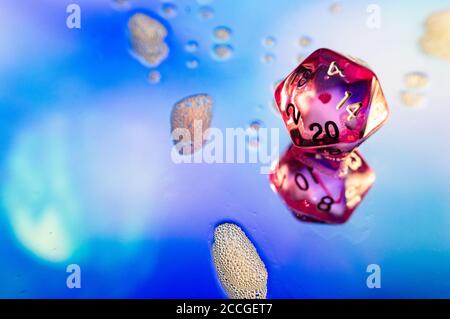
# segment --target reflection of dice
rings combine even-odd
[[[300,154],[297,148],[291,145],[270,175],[271,186],[283,199],[288,206],[300,220],[304,221],[330,223],[343,223],[348,219],[375,181],[375,176],[372,170],[357,151],[352,152],[344,161],[338,162],[321,158],[306,153]]]
[[[278,85],[275,91],[275,99],[280,112],[294,144],[305,152],[316,153],[323,153],[326,157],[342,158],[347,155],[380,127],[387,119],[389,112],[385,99],[378,81],[374,73],[359,61],[326,49],[318,49],[308,57],[290,74]]]

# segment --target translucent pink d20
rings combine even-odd
[[[362,62],[327,49],[318,49],[309,56],[290,74],[278,85],[275,91],[275,99],[281,115],[295,146],[301,148],[304,152],[321,153],[326,156],[336,158],[343,158],[377,130],[378,130],[387,119],[389,114],[389,110],[376,75]]]
[[[282,157],[269,176],[272,189],[279,194],[291,211],[302,221],[319,222],[334,224],[343,223],[350,217],[375,181],[375,176],[372,170],[358,152],[354,151],[336,166],[337,161],[329,160],[330,165],[325,164],[323,158],[318,159],[314,155],[306,153],[302,157],[296,147],[291,146]],[[304,159],[308,159],[308,164],[305,163]]]

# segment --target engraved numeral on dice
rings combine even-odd
[[[292,116],[293,122],[294,120],[295,125],[298,125],[300,118],[300,113],[294,105],[295,104],[289,103],[286,109],[286,114],[290,119]],[[290,110],[292,110],[292,114],[291,112]]]
[[[334,199],[329,196],[324,196],[318,204],[317,207],[320,210],[325,212],[329,212],[331,209],[332,204],[334,204]]]
[[[347,106],[346,110],[349,114],[347,118],[347,120],[351,120],[357,116],[362,106],[362,102],[357,102],[359,103],[354,103]],[[353,94],[349,91],[345,91],[344,97],[342,98],[336,106],[337,111],[338,110],[343,107],[352,95]]]
[[[328,70],[327,72],[328,76],[333,76],[338,74],[339,76],[344,77],[343,71],[338,67],[335,61],[333,61],[329,66]]]
[[[356,103],[355,103],[348,105],[346,109],[349,114],[347,118],[347,120],[351,120],[357,116],[362,106],[362,103],[360,102]]]
[[[309,189],[309,185],[308,181],[305,176],[305,175],[299,172],[295,174],[295,182],[298,188],[303,191],[307,191]],[[309,172],[313,180],[317,185],[319,182],[317,179],[317,178],[313,172],[313,168],[309,167],[307,167],[307,169]]]
[[[336,110],[338,110],[348,101],[352,94],[350,91],[345,91],[344,97],[341,100],[336,106]]]
[[[327,138],[334,140],[338,140],[339,136],[339,131],[338,127],[336,123],[332,121],[327,121],[329,122],[326,122],[324,127],[325,129],[325,134]],[[323,130],[322,126],[318,123],[312,123],[309,128],[313,132],[316,127],[317,129],[311,140],[315,143],[316,143],[323,139],[318,137],[322,134]],[[334,131],[332,135],[331,129],[331,127]]]

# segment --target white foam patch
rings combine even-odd
[[[267,286],[268,272],[256,249],[240,227],[234,224],[229,223],[225,223],[216,227],[214,234],[214,241],[212,249],[213,259],[218,276],[223,288],[228,296],[233,299],[265,299],[267,295]]]

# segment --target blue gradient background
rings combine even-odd
[[[209,4],[216,12],[211,20],[199,19],[197,12],[200,5],[194,0],[174,0],[178,8],[178,16],[166,20],[160,16],[161,0],[132,1],[129,11],[116,11],[108,0],[76,0],[81,8],[81,30],[68,29],[66,7],[72,1],[56,0],[5,0],[0,8],[0,298],[85,298],[90,297],[111,298],[225,298],[212,267],[210,249],[214,226],[227,219],[242,226],[261,254],[269,272],[268,297],[273,298],[371,298],[450,297],[450,152],[448,138],[450,131],[450,62],[422,54],[418,44],[425,18],[436,10],[450,8],[450,1],[376,1],[382,11],[381,29],[366,28],[367,6],[375,1],[341,1],[342,12],[330,14],[331,1],[236,1],[214,0]],[[267,176],[259,174],[259,164],[208,164],[174,165],[171,160],[170,114],[172,105],[187,94],[208,93],[215,99],[213,127],[247,127],[252,120],[260,120],[267,127],[280,127],[282,147],[289,143],[282,121],[271,111],[272,85],[295,67],[297,54],[306,55],[318,47],[326,47],[357,56],[367,61],[379,77],[391,110],[391,117],[387,125],[362,146],[362,152],[377,174],[376,184],[348,223],[341,226],[313,225],[297,222],[269,186]],[[147,79],[148,69],[130,56],[126,28],[127,19],[138,10],[157,17],[168,29],[169,57],[157,69],[163,75],[160,84],[150,85]],[[403,76],[410,71],[423,71],[429,75],[431,83],[425,92],[427,100],[423,107],[412,109],[401,105],[399,94],[404,87]],[[234,54],[230,60],[221,63],[211,58],[212,30],[221,24],[231,28]],[[366,266],[373,263],[380,264],[382,271],[382,289],[366,288]],[[82,273],[82,289],[66,288],[66,265],[79,263]],[[199,41],[199,50],[195,54],[184,52],[184,44],[190,40]],[[308,48],[302,49],[295,43],[302,34],[314,40]],[[278,42],[272,50],[260,44],[265,36],[275,36]],[[261,64],[261,56],[270,52],[277,57],[272,64]],[[194,70],[186,68],[185,62],[195,56],[200,66]]]

